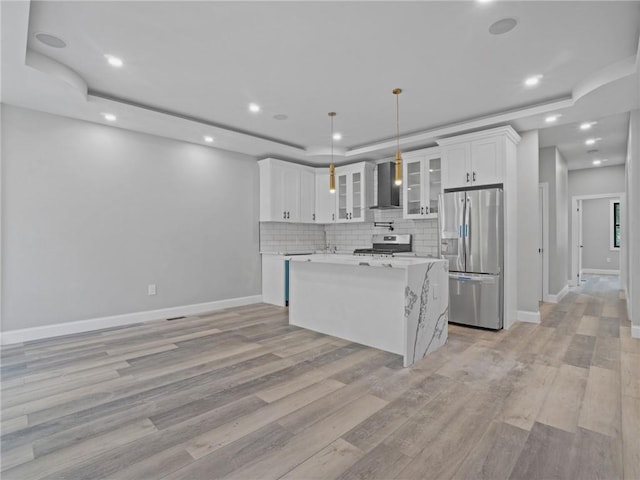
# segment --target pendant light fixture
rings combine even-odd
[[[331,120],[331,163],[329,167],[329,190],[331,194],[335,193],[335,172],[334,157],[333,159],[334,153],[334,129],[333,122],[335,115],[336,117],[336,112],[329,112],[328,115]]]
[[[399,88],[394,88],[393,93],[396,97],[396,115],[397,137],[397,149],[395,159],[395,185],[402,185],[402,158],[400,150],[399,142],[400,138],[399,127],[399,94],[403,91]]]

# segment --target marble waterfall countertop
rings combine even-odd
[[[405,258],[323,254],[292,256],[290,261],[289,320],[291,324],[402,355],[404,359],[404,366],[409,366],[437,349],[446,342],[448,331],[448,264],[446,260],[414,257]]]

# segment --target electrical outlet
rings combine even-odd
[[[156,284],[149,284],[148,287],[148,295],[151,296],[156,295]]]

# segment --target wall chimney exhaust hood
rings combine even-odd
[[[377,205],[370,207],[372,209],[397,209],[401,208],[400,201],[400,190],[401,186],[395,185],[395,166],[393,162],[386,162],[377,164]]]

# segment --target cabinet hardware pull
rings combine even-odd
[[[287,212],[287,219],[291,218],[290,217],[290,212]]]
[[[468,183],[470,180],[470,175],[468,171],[466,174],[466,182]]]
[[[312,216],[313,221],[317,220],[316,219],[316,215],[315,212]]]
[[[332,213],[332,221],[335,221],[335,213]]]
[[[476,173],[474,170],[473,175],[473,180],[475,183],[476,179]]]
[[[286,219],[286,211],[284,211],[283,214],[283,219]]]
[[[429,206],[425,207],[425,214],[429,214],[429,207],[427,207]]]
[[[425,208],[421,207],[421,214],[424,214],[424,209]]]

